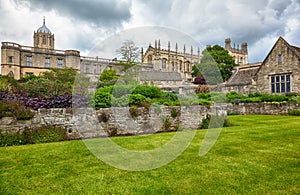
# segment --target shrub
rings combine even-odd
[[[180,110],[176,109],[177,108],[172,108],[171,111],[171,116],[172,118],[176,118],[180,113]]]
[[[32,144],[39,143],[56,142],[65,140],[69,140],[68,139],[66,135],[66,131],[64,128],[55,126],[42,126],[44,127],[37,128],[32,130],[26,129],[22,132],[19,132],[14,134],[0,133],[0,146],[10,146],[17,145]]]
[[[35,113],[28,108],[16,101],[1,101],[0,104],[0,118],[5,117],[14,117],[18,120],[27,120],[32,119]]]
[[[208,115],[207,118],[203,118],[202,120],[201,129],[207,129],[210,128],[208,127],[213,128],[228,127],[233,125],[226,116],[213,116],[213,120],[212,121],[212,116]]]
[[[288,115],[296,116],[300,116],[300,110],[298,109],[289,109],[288,111]]]
[[[111,102],[111,106],[114,107],[125,107],[129,105],[129,99],[130,95],[124,95],[119,98],[116,98],[112,96]]]
[[[146,101],[146,97],[140,94],[131,94],[129,98],[129,103],[130,107],[132,105],[141,106],[141,103]]]
[[[103,112],[99,115],[98,116],[98,120],[100,123],[103,122],[105,123],[108,122],[108,121],[110,117],[110,115],[108,113],[104,112]]]
[[[114,97],[119,98],[124,95],[131,94],[133,90],[134,86],[132,85],[114,85],[112,89],[112,94]]]
[[[143,97],[152,98],[161,98],[162,94],[162,93],[161,89],[155,86],[141,85],[139,85],[133,90],[133,94],[139,94],[145,96]]]
[[[129,109],[130,114],[132,118],[135,118],[139,116],[140,114],[139,110],[137,106],[131,106]]]
[[[164,119],[164,123],[163,126],[164,130],[169,130],[171,126],[171,123],[169,117],[167,117]]]
[[[171,92],[162,92],[162,96],[160,97],[164,100],[171,101],[177,101],[178,99],[178,97],[175,93]]]
[[[242,100],[246,98],[247,97],[241,94],[236,93],[238,92],[232,91],[226,94],[226,96],[227,102],[234,103],[240,103],[241,101]]]
[[[96,109],[103,108],[107,108],[111,107],[111,94],[109,93],[101,92],[97,91],[99,92],[96,92],[94,99],[94,105]]]

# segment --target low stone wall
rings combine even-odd
[[[300,104],[280,103],[240,103],[238,104],[227,104],[226,107],[227,113],[236,113],[245,115],[248,114],[255,114],[274,115],[284,115],[288,114],[288,110],[291,109],[296,109],[300,110]]]
[[[241,103],[239,104],[217,104],[208,108],[204,106],[197,105],[193,106],[168,107],[164,106],[152,106],[148,109],[144,108],[129,108],[125,107],[100,109],[96,111],[92,109],[67,109],[63,108],[47,109],[39,109],[36,113],[33,119],[26,121],[20,121],[10,117],[3,117],[0,121],[0,131],[3,133],[14,133],[22,131],[27,128],[32,129],[47,125],[64,127],[71,138],[84,138],[110,136],[123,135],[149,134],[159,132],[194,129],[199,129],[202,123],[202,119],[213,114],[235,113],[242,114],[266,114],[270,115],[287,114],[289,109],[300,109],[300,104],[256,103]]]
[[[19,121],[9,117],[3,117],[0,121],[0,131],[6,133],[14,133],[22,131],[26,128],[32,129],[47,125],[64,127],[71,137],[84,138],[108,136],[123,135],[148,134],[159,132],[192,129],[198,129],[201,125],[202,119],[207,117],[208,114],[223,112],[221,107],[219,106],[208,109],[207,107],[198,105],[199,106],[183,106],[179,107],[152,106],[148,109],[144,108],[126,108],[128,107],[109,108],[97,110],[80,108],[81,109],[65,109],[61,108],[53,109],[39,109],[36,113],[33,119],[26,121]]]

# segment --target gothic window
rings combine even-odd
[[[172,70],[174,73],[175,70],[175,66],[173,61],[172,63]]]
[[[148,63],[152,63],[152,55],[149,55],[148,58]]]
[[[8,75],[9,77],[14,78],[14,74],[11,70]]]
[[[179,68],[181,72],[182,70],[182,61],[180,59],[179,64]]]
[[[26,59],[26,66],[32,66],[32,56],[27,56]]]
[[[167,61],[164,57],[162,60],[162,69],[166,69],[166,63]]]
[[[189,72],[189,62],[186,62],[185,65],[185,72]]]
[[[58,68],[62,68],[63,62],[63,60],[62,59],[58,59]]]
[[[282,64],[283,60],[283,58],[282,54],[279,54],[278,57],[278,64]]]
[[[45,58],[45,66],[46,68],[50,68],[50,58]]]
[[[271,76],[271,92],[274,93],[286,93],[291,91],[290,86],[290,75],[274,75],[276,76]]]

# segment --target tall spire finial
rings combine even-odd
[[[43,21],[43,25],[45,25],[45,17],[44,15]]]

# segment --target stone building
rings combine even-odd
[[[248,64],[248,54],[247,43],[242,43],[240,49],[238,44],[236,47],[235,42],[233,48],[231,45],[231,40],[232,39],[228,38],[226,39],[225,40],[225,48],[234,59],[236,64],[238,64],[243,65]]]
[[[236,68],[234,73],[227,83],[225,85],[227,91],[234,91],[246,94],[250,92],[261,92],[265,93],[276,94],[294,92],[300,92],[300,48],[296,46],[290,45],[283,37],[279,37],[278,39],[262,63],[250,64],[237,67]]]
[[[185,80],[187,80],[191,81],[192,79],[191,73],[192,71],[192,67],[195,63],[199,62],[201,58],[200,53],[200,51],[199,47],[196,54],[193,53],[193,47],[191,47],[190,51],[188,54],[185,44],[182,52],[181,53],[178,49],[178,45],[176,42],[175,49],[176,50],[171,50],[170,42],[168,42],[168,46],[167,49],[163,49],[160,44],[160,40],[155,40],[155,44],[154,48],[150,43],[149,46],[146,51],[145,54],[142,54],[142,63],[145,64],[152,65],[152,69],[155,71],[166,72],[166,73],[175,72],[180,73],[181,77]]]
[[[51,68],[72,68],[76,69],[82,73],[86,74],[90,77],[92,81],[97,81],[101,73],[105,68],[110,67],[114,67],[119,74],[124,67],[118,65],[119,63],[115,61],[110,59],[106,59],[95,57],[88,57],[80,56],[80,51],[74,50],[59,50],[55,49],[55,42],[54,35],[46,25],[44,17],[43,25],[34,32],[33,41],[33,47],[29,46],[24,46],[16,43],[10,42],[2,42],[1,53],[1,75],[8,75],[16,79],[19,79],[27,75],[32,74],[38,75],[43,72],[47,71]]]

